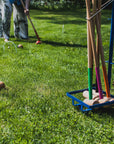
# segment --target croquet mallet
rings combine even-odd
[[[90,19],[88,22],[88,27],[90,35],[92,47],[94,61],[95,63],[95,68],[97,81],[99,94],[100,99],[104,98],[103,97],[102,93],[102,89],[100,75],[98,61],[96,53],[96,49],[95,42],[94,38],[93,33],[92,21]],[[90,3],[88,3],[89,1],[90,0],[84,0],[86,1],[86,5],[88,16],[88,20],[90,17],[90,8],[88,4]]]
[[[93,99],[92,98],[92,77],[93,65],[93,61],[92,48],[90,37],[89,24],[88,20],[87,23],[87,36],[88,50],[88,80],[89,94],[89,100]],[[89,4],[88,5],[90,6],[90,0],[88,2]],[[89,14],[88,15],[88,10],[87,13],[87,18]]]
[[[106,94],[109,99],[110,96],[110,92],[108,80],[106,69],[105,62],[103,49],[102,42],[101,33],[99,21],[98,15],[96,15],[96,27],[99,40],[100,50],[99,49],[100,52],[102,64],[103,74],[105,84]]]
[[[40,38],[36,30],[30,17],[30,15],[27,15],[28,18],[32,26],[38,40],[37,42],[36,40],[36,44],[41,44]],[[25,11],[26,9],[26,8],[24,4],[23,0],[20,0],[23,7]]]

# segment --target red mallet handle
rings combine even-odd
[[[38,40],[39,42],[40,40],[40,38],[36,30],[30,17],[30,15],[27,15],[28,18],[32,26]],[[26,10],[25,6],[23,2],[23,0],[20,0],[24,9],[25,10]],[[37,41],[36,44],[38,44]],[[40,43],[41,43],[41,42],[40,41]]]

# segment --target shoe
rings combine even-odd
[[[8,42],[8,39],[3,40],[6,42]]]

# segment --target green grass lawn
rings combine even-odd
[[[73,107],[71,99],[66,96],[66,92],[82,89],[88,87],[87,48],[86,18],[86,14],[85,10],[78,10],[74,12],[68,11],[46,11],[30,10],[31,18],[43,42],[40,46],[35,44],[37,40],[33,30],[29,22],[29,33],[30,39],[27,41],[18,40],[13,37],[13,23],[11,29],[11,36],[10,43],[4,43],[3,39],[0,39],[0,80],[6,84],[8,90],[2,90],[0,93],[0,144],[114,144],[114,117],[113,108],[104,108],[95,110],[88,113],[83,113],[76,108]],[[111,21],[107,19],[111,17],[111,11],[103,11],[102,20],[102,34],[105,58],[105,60],[108,60],[108,56],[110,35],[110,25]],[[17,44],[22,44],[24,48],[22,49],[17,48]],[[114,75],[112,72],[112,82],[114,79]],[[77,98],[82,98],[81,94]],[[111,92],[114,93],[113,87]]]

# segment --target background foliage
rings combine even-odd
[[[32,0],[31,2],[31,6],[32,8],[47,9],[51,9],[49,10],[56,9],[72,9],[73,10],[77,8],[84,8],[85,6],[85,0]],[[102,3],[104,3],[108,0],[103,0]],[[111,6],[107,7],[110,8],[110,7]]]

